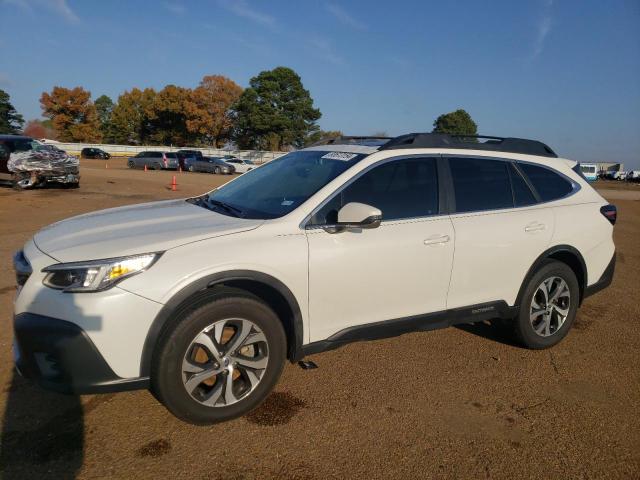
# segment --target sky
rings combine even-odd
[[[323,115],[318,124],[325,130],[339,130],[355,136],[383,131],[391,135],[430,130],[437,115],[463,107],[478,124],[480,134],[532,138],[546,142],[562,156],[581,161],[623,161],[626,167],[640,169],[640,0],[576,1],[564,0],[456,1],[398,0],[394,2],[349,0],[157,0],[0,0],[0,88],[8,92],[16,109],[27,119],[40,118],[39,95],[57,85],[67,87],[84,86],[95,98],[105,93],[115,100],[119,94],[134,87],[162,89],[167,83],[194,88],[204,75],[223,74],[246,88],[252,76],[277,66],[288,66],[297,72]]]

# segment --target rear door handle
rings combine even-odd
[[[424,240],[424,244],[427,245],[440,245],[448,242],[450,239],[449,235],[434,235]]]
[[[545,224],[543,224],[538,222],[534,222],[529,224],[524,228],[525,232],[533,232],[545,230],[546,228]]]

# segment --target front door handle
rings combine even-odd
[[[434,235],[424,240],[424,244],[427,245],[440,245],[448,242],[450,239],[449,235]]]
[[[525,232],[532,232],[541,231],[546,229],[546,225],[538,222],[532,222],[525,227]]]

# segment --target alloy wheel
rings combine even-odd
[[[544,337],[548,337],[558,332],[568,317],[571,304],[571,296],[569,287],[565,280],[559,277],[555,276],[543,281],[538,287],[534,293],[531,301],[530,312],[530,322],[533,329],[537,335]]]
[[[230,406],[248,396],[260,383],[268,363],[268,345],[265,335],[257,325],[247,319],[231,318],[218,321],[205,328],[191,341],[184,355],[181,369],[183,385],[190,396],[201,404],[212,407]]]

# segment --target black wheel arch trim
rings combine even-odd
[[[588,274],[586,264],[582,255],[575,247],[563,244],[554,246],[546,250],[538,256],[529,269],[522,282],[515,304],[516,306],[520,306],[522,301],[522,297],[529,281],[533,277],[544,261],[559,253],[568,253],[577,259],[582,271],[582,278],[578,278],[578,282],[580,287],[580,304],[582,301],[587,288]]]
[[[140,376],[150,376],[152,358],[159,337],[165,324],[169,321],[176,310],[189,298],[212,287],[234,281],[251,281],[263,284],[276,290],[286,301],[292,313],[294,343],[288,347],[288,356],[291,361],[295,361],[301,358],[304,328],[301,311],[298,302],[292,292],[283,282],[272,276],[261,272],[249,270],[232,270],[208,275],[199,279],[188,285],[173,295],[156,316],[148,331],[143,348],[140,369]]]

